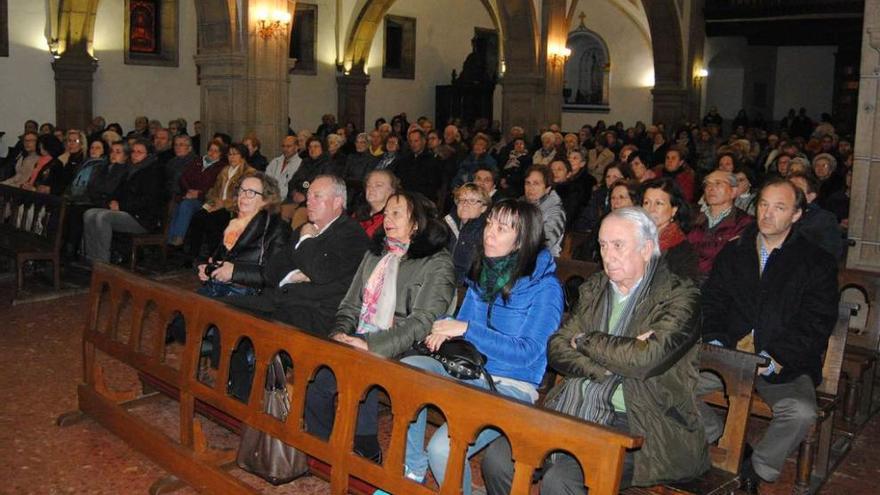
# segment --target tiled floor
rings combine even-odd
[[[62,429],[54,424],[58,415],[76,408],[76,387],[81,377],[81,330],[85,320],[86,295],[72,295],[55,300],[10,306],[12,282],[7,278],[0,279],[0,426],[0,494],[116,494],[145,493],[153,482],[167,473],[90,419]],[[880,452],[874,447],[880,439],[880,418],[874,417],[856,440],[853,449],[820,493],[855,495],[880,493],[875,484],[880,477]],[[308,477],[285,486],[275,488],[239,471],[241,478],[259,487],[266,493],[291,494],[321,494],[327,492],[327,485],[314,477]],[[165,429],[173,436],[176,409],[171,401],[161,401],[137,409],[138,414]],[[790,458],[781,482],[763,487],[764,494],[790,494],[795,461]],[[234,447],[236,438],[220,427],[209,427],[208,434],[214,444]],[[187,278],[178,278],[169,282],[184,285],[193,283]],[[196,493],[187,488],[177,493]]]

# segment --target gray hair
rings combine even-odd
[[[347,189],[345,180],[337,175],[329,174],[322,174],[317,176],[312,180],[312,184],[319,179],[323,178],[331,181],[333,186],[333,196],[342,198],[343,202],[343,209],[345,209],[347,204]]]
[[[732,188],[736,188],[738,184],[738,180],[735,173],[722,170],[714,170],[708,175],[719,173],[725,174],[727,181]],[[705,183],[705,178],[704,181]]]
[[[345,140],[343,137],[337,134],[329,134],[328,133],[327,138],[328,146],[331,142],[335,143],[339,143],[341,145]]]
[[[837,165],[837,159],[832,155],[828,153],[820,153],[815,156],[812,161],[812,166],[815,167],[818,162],[823,160],[827,162],[832,173],[836,169]]]
[[[627,221],[631,224],[636,227],[636,232],[639,239],[639,247],[644,246],[647,241],[652,241],[653,247],[652,258],[657,258],[661,255],[659,243],[659,236],[657,227],[653,221],[643,208],[632,206],[630,207],[625,207],[614,210],[607,214],[606,219],[611,218],[615,218]]]
[[[356,136],[356,140],[362,139],[365,141],[369,142],[369,134],[364,132],[361,132]]]
[[[190,136],[185,134],[178,134],[173,137],[173,141],[176,141],[181,140],[186,141],[187,145],[191,147],[192,147],[192,140]]]
[[[551,131],[547,131],[541,134],[541,139],[542,141],[546,139],[554,139],[555,141],[555,133]]]

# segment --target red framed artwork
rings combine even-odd
[[[144,54],[154,54],[160,52],[160,42],[159,38],[160,28],[159,0],[130,0],[128,13],[129,21],[129,52]]]

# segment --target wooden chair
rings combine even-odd
[[[723,396],[728,408],[723,434],[716,444],[710,446],[711,470],[697,479],[682,483],[643,488],[631,488],[624,491],[624,495],[661,494],[659,495],[683,494],[718,495],[731,493],[739,487],[738,473],[742,458],[753,395],[754,382],[757,368],[766,364],[767,359],[757,355],[706,344],[702,344],[700,358],[700,370],[714,373],[720,377],[724,385]]]
[[[187,483],[203,493],[254,494],[259,490],[228,471],[237,452],[212,449],[194,412],[201,407],[265,432],[331,466],[328,494],[341,495],[348,492],[352,478],[393,493],[425,495],[439,492],[404,478],[403,462],[408,425],[422,407],[429,404],[441,410],[450,426],[451,448],[446,479],[439,493],[451,495],[460,490],[467,446],[485,427],[493,426],[503,431],[511,444],[516,462],[512,493],[529,493],[533,473],[551,451],[563,450],[577,458],[583,468],[591,495],[617,494],[626,449],[640,448],[640,438],[543,410],[312,335],[289,326],[259,318],[217,301],[139,277],[124,270],[100,263],[94,266],[89,305],[89,318],[83,333],[83,383],[78,386],[78,408],[178,478],[157,481],[150,493],[163,493]],[[257,393],[245,404],[227,394],[225,378],[229,375],[232,348],[244,337],[252,341],[256,360],[252,391],[263,391],[268,363],[280,350],[289,353],[293,362],[290,415],[284,423],[264,413]],[[150,399],[134,390],[122,391],[111,389],[103,378],[108,371],[96,361],[98,352],[154,379],[179,400],[179,436],[169,435],[127,409]],[[352,451],[358,408],[363,394],[377,386],[390,396],[393,419],[391,440],[381,465],[359,456]],[[302,424],[306,388],[316,370],[328,366],[337,378],[339,393],[334,430],[327,441],[306,433]],[[147,310],[156,312],[159,322],[169,321],[178,311],[187,321],[187,339],[177,368],[165,361],[164,331],[144,331]],[[197,379],[201,331],[212,325],[219,329],[222,352],[216,379],[211,385]],[[130,327],[120,325],[123,301],[131,301]],[[66,426],[82,416],[76,412],[59,417],[59,424]]]
[[[29,261],[50,261],[53,266],[53,285],[55,290],[60,290],[60,260],[63,241],[63,229],[66,213],[66,205],[62,197],[25,190],[6,185],[0,185],[0,254],[12,257],[16,265],[16,287],[15,298],[24,287],[24,264]]]
[[[591,239],[591,232],[569,231],[564,234],[560,256],[560,258],[568,259],[572,259],[574,252]]]
[[[796,479],[793,493],[798,494],[815,493],[849,448],[849,442],[845,441],[832,448],[834,416],[841,402],[842,395],[838,391],[844,352],[852,310],[851,306],[843,304],[840,308],[840,313],[827,347],[823,365],[823,381],[817,389],[817,421],[799,448],[797,463]],[[769,420],[773,417],[772,409],[755,394],[750,415]],[[722,407],[727,407],[727,401],[720,392],[705,397],[708,403]]]
[[[855,270],[846,269],[840,271],[839,284],[842,300],[857,303],[857,313],[853,319],[853,324],[849,332],[843,364],[845,389],[842,422],[844,429],[854,434],[875,412],[873,401],[874,383],[877,373],[877,364],[880,357],[880,310],[878,306],[878,289],[880,289],[880,278],[876,274]],[[850,295],[851,291],[855,293],[855,299]]]
[[[131,234],[131,251],[130,268],[133,272],[136,268],[138,259],[138,248],[148,246],[158,246],[160,250],[162,263],[163,267],[167,264],[168,246],[167,242],[170,225],[175,209],[176,204],[173,200],[168,203],[165,217],[163,223],[159,232],[140,234]]]

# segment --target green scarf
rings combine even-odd
[[[494,300],[511,278],[518,261],[518,251],[515,251],[505,256],[497,257],[488,257],[484,256],[481,263],[482,267],[479,277],[478,286],[481,290],[481,294],[483,301],[490,303]]]

